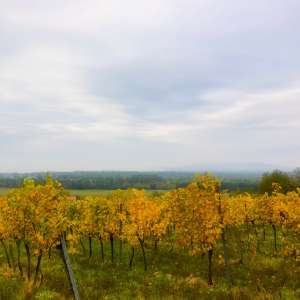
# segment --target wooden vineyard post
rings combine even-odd
[[[79,292],[78,291],[76,282],[72,268],[70,261],[69,256],[67,252],[66,242],[64,236],[65,235],[61,235],[61,248],[63,261],[65,266],[68,277],[72,290],[74,297],[75,300],[80,300]]]

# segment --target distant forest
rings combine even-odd
[[[46,176],[50,174],[55,179],[59,180],[66,189],[99,189],[108,190],[133,188],[157,190],[167,190],[177,188],[184,187],[192,180],[196,173],[192,172],[138,172],[104,171],[95,172],[78,171],[74,172],[52,172],[48,173],[44,172],[36,173],[0,173],[0,187],[7,188],[20,187],[26,177],[34,178],[38,182],[43,182]],[[276,182],[280,184],[285,192],[296,189],[300,184],[300,169],[296,169],[295,171],[288,173],[276,170],[270,173],[238,172],[233,173],[217,172],[213,174],[221,179],[221,188],[230,192],[249,192],[253,193],[262,192],[272,193],[272,183]]]
[[[58,179],[66,189],[104,189],[108,190],[115,189],[139,188],[155,190],[165,190],[182,187],[186,186],[196,174],[192,172],[116,172],[118,171],[111,172],[107,171],[97,172],[78,172],[62,172],[40,173],[4,173],[0,174],[0,187],[10,188],[14,187],[18,187],[22,185],[24,178],[28,177],[33,178],[38,182],[43,182],[47,174],[51,174],[54,179]],[[222,189],[232,191],[247,191],[254,192],[258,190],[261,174],[257,173],[218,173],[216,174],[222,181]]]

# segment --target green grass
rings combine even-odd
[[[67,191],[69,191],[71,195],[82,196],[92,196],[103,195],[107,195],[111,193],[113,191],[109,190],[91,189],[71,189]]]
[[[111,190],[92,189],[71,189],[67,191],[69,191],[71,195],[82,196],[90,196],[103,195],[107,195],[111,193],[113,191]],[[11,189],[7,188],[0,188],[0,195],[6,195],[9,191]],[[149,194],[158,193],[162,193],[167,191],[165,190],[148,190],[146,192],[151,193]]]
[[[8,188],[1,188],[0,186],[0,197],[2,195],[6,195],[10,189]]]
[[[71,195],[82,196],[91,196],[102,195],[106,195],[110,194],[113,190],[109,190],[93,189],[85,189],[81,190],[77,189],[70,189],[72,190],[67,190],[69,191]],[[163,193],[167,191],[165,190],[146,190],[146,192],[151,194],[156,193]]]
[[[214,286],[207,286],[207,256],[190,256],[187,251],[176,247],[171,251],[170,244],[159,244],[158,251],[154,251],[151,244],[147,244],[147,255],[149,266],[148,271],[144,271],[141,253],[137,247],[133,268],[129,269],[128,262],[131,248],[125,244],[123,250],[121,262],[118,253],[118,241],[115,242],[115,262],[111,264],[109,243],[105,243],[105,261],[101,260],[99,243],[93,239],[93,254],[91,259],[88,258],[88,242],[83,240],[85,251],[79,246],[77,254],[70,256],[82,300],[113,299],[213,299],[219,300],[258,299],[281,299],[292,300],[300,299],[300,264],[291,259],[285,259],[280,255],[273,255],[271,235],[269,235],[267,241],[261,242],[260,251],[256,256],[245,253],[243,264],[237,263],[240,253],[231,236],[229,245],[230,267],[233,284],[227,283],[224,278],[224,263],[219,257],[222,253],[222,244],[216,249],[213,262],[213,270]],[[54,249],[50,260],[45,254],[42,266],[44,280],[42,285],[38,288],[33,290],[28,283],[17,275],[7,271],[3,254],[0,257],[0,300],[37,299],[41,300],[52,299],[72,299],[67,278],[60,255],[59,250]],[[23,253],[22,263],[25,270],[26,265],[25,256]]]

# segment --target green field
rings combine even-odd
[[[110,194],[113,190],[105,190],[95,189],[79,190],[73,189],[71,190],[67,190],[69,191],[71,195],[82,196],[91,196],[102,195],[106,195]],[[165,190],[146,190],[146,193],[154,194],[157,193],[163,193],[167,191]]]
[[[71,189],[69,190],[68,190],[71,195],[82,196],[90,196],[103,195],[107,195],[111,193],[113,191],[111,190],[92,189]],[[147,190],[146,192],[151,194],[156,193],[163,193],[167,191],[165,190]],[[6,195],[9,191],[11,189],[7,188],[0,188],[0,195]]]
[[[9,189],[7,188],[0,188],[0,195],[4,195],[8,193]]]

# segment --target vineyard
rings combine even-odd
[[[11,190],[0,198],[0,232],[1,252],[0,299],[72,299],[72,292],[61,257],[62,237],[66,239],[67,247],[81,299],[289,299],[300,299],[300,189],[283,194],[280,185],[274,184],[272,194],[232,194],[220,191],[220,180],[210,175],[198,175],[188,186],[161,193],[150,194],[138,189],[118,190],[101,195],[75,197],[68,194],[59,182],[47,178],[45,184],[37,184],[31,179],[24,180],[23,187]]]

